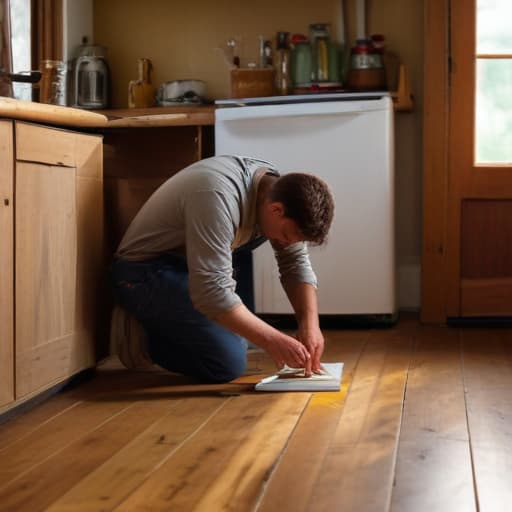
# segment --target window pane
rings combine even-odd
[[[485,53],[490,54],[512,53],[512,31],[511,27],[512,13],[512,0],[477,0],[477,54]]]
[[[477,59],[476,86],[476,127],[475,131],[476,163],[512,163],[512,59]]]

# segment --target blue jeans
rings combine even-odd
[[[188,270],[185,258],[179,254],[169,253],[155,259],[138,262],[118,260],[112,265],[112,278],[115,294],[119,305],[139,321],[147,333],[149,354],[154,363],[170,371],[179,373],[208,382],[228,382],[244,373],[246,366],[247,341],[243,338],[212,321],[194,308],[190,298],[188,286]],[[240,258],[264,240],[259,239],[256,243],[244,247],[235,252],[233,256],[234,273],[238,283],[237,274]]]

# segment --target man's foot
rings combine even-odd
[[[117,354],[122,364],[129,369],[147,369],[154,365],[149,356],[147,338],[145,331],[138,321],[119,306],[115,305],[112,313],[110,339],[111,353]]]

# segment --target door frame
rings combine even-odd
[[[450,109],[449,97],[450,53],[450,0],[429,0],[424,3],[424,109],[423,134],[423,233],[422,266],[421,321],[425,323],[445,323],[447,319],[448,269],[446,256],[448,224],[449,158],[449,131]]]

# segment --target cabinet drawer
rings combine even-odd
[[[77,176],[98,179],[102,179],[103,175],[102,165],[103,157],[103,136],[97,135],[85,134],[41,126],[23,122],[16,122],[16,160],[35,163],[41,163],[56,166],[77,168]]]
[[[58,166],[76,167],[75,147],[76,141],[75,134],[71,132],[29,124],[30,123],[16,122],[16,160],[48,164]]]

